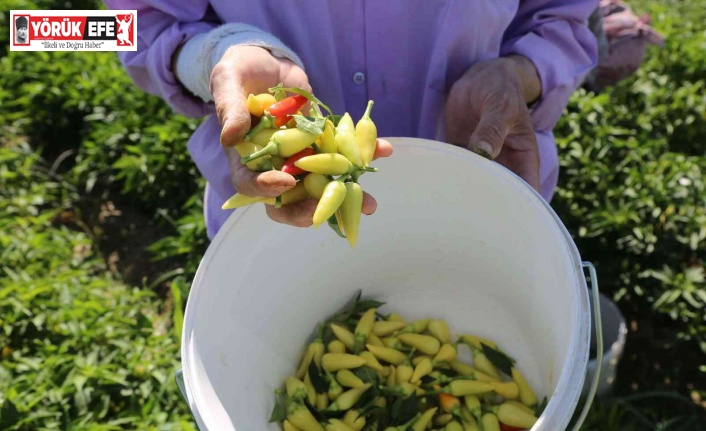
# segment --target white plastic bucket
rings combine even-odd
[[[294,370],[318,323],[344,306],[360,288],[365,296],[387,302],[384,312],[398,312],[410,319],[430,317],[446,319],[454,333],[467,332],[492,339],[518,361],[517,365],[541,397],[550,397],[549,404],[532,431],[557,431],[565,429],[575,410],[584,381],[589,351],[590,312],[588,292],[578,251],[559,219],[542,198],[511,172],[464,149],[437,142],[405,138],[393,138],[394,156],[374,162],[381,172],[362,176],[361,185],[379,201],[377,213],[362,219],[358,246],[353,250],[327,227],[303,229],[275,223],[266,216],[262,204],[235,211],[210,245],[200,265],[189,296],[183,329],[182,360],[185,395],[201,431],[242,431],[279,430],[279,426],[267,422],[274,404],[274,392]]]

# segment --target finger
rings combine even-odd
[[[308,199],[303,201],[276,208],[272,205],[266,205],[266,211],[269,217],[276,222],[290,225],[298,227],[310,227],[313,223],[313,216],[317,205],[317,201],[313,199]]]
[[[501,153],[495,160],[519,176],[532,187],[539,192],[540,191],[539,156],[536,138],[532,132],[528,134],[514,135],[508,136],[505,147]]]
[[[392,145],[389,141],[382,139],[378,139],[376,145],[375,154],[374,152],[373,160],[383,157],[388,157],[393,154],[394,149]]]
[[[504,142],[507,136],[507,128],[504,116],[500,113],[483,113],[477,126],[471,136],[468,147],[473,151],[494,160],[500,154]]]
[[[375,199],[371,195],[364,191],[363,198],[362,213],[366,215],[371,215],[376,211],[377,207],[377,203]]]
[[[296,179],[288,173],[275,170],[263,172],[253,172],[240,162],[240,156],[237,151],[231,148],[225,148],[230,167],[231,176],[235,189],[240,193],[250,196],[258,196],[275,197],[296,186]]]
[[[303,89],[308,92],[312,93],[312,88],[305,72],[292,61],[281,59],[283,65],[280,69],[280,80],[285,87],[298,87]]]
[[[251,124],[250,114],[247,108],[243,87],[232,67],[230,63],[226,62],[220,62],[214,69],[211,75],[210,88],[212,94],[214,98],[216,113],[222,128],[220,139],[221,144],[226,147],[231,147],[240,142],[250,128]]]

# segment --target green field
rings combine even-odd
[[[174,116],[163,102],[136,89],[113,53],[8,53],[8,32],[0,31],[0,430],[195,430],[172,377],[179,364],[179,341],[182,311],[192,277],[207,244],[202,216],[202,182],[186,151],[185,142],[199,122]],[[584,430],[706,431],[706,273],[706,19],[706,1],[634,1],[637,13],[649,12],[668,41],[664,49],[650,48],[644,65],[636,76],[599,95],[577,91],[556,130],[562,169],[559,189],[552,204],[572,234],[584,258],[597,264],[602,291],[614,299],[629,322],[630,331],[613,398],[596,402]],[[5,0],[2,9],[95,9],[96,1]],[[9,14],[0,15],[0,27],[7,28]]]

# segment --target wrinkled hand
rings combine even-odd
[[[228,158],[233,185],[239,193],[252,196],[275,197],[296,186],[295,177],[281,171],[253,172],[240,162],[241,157],[232,147],[241,141],[251,126],[251,118],[246,103],[248,94],[266,93],[268,89],[281,83],[286,87],[299,87],[311,92],[308,79],[304,71],[290,60],[277,58],[264,48],[250,46],[234,46],[228,49],[211,74],[210,88],[213,95],[218,118],[222,127],[220,139]],[[301,202],[277,208],[271,205],[266,206],[267,215],[276,222],[302,227],[310,226],[317,202],[311,198]],[[392,153],[392,147],[387,141],[379,140],[375,154],[376,158],[388,156]],[[376,202],[372,196],[365,194],[363,205],[363,214],[372,214],[376,208]]]
[[[511,59],[499,58],[475,64],[453,85],[446,106],[446,126],[448,142],[464,147],[498,162],[518,175],[534,188],[539,191],[539,153],[535,135],[526,101],[527,88],[523,88],[523,78],[518,71],[517,63]]]

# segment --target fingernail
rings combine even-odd
[[[492,160],[492,156],[493,149],[491,145],[487,142],[485,141],[479,141],[476,145],[476,147],[472,150],[476,153],[490,160]]]

